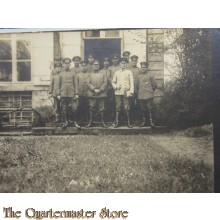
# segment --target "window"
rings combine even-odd
[[[14,126],[21,125],[30,125],[33,121],[33,111],[31,110],[32,104],[32,92],[2,92],[0,95],[0,112],[3,126],[4,125],[10,125]]]
[[[119,30],[112,30],[110,31],[105,31],[105,37],[119,37]]]
[[[0,34],[0,82],[14,82],[31,81],[31,45],[30,34],[22,35],[11,34],[11,35]],[[28,39],[23,39],[19,37],[21,36],[26,38]]]
[[[85,37],[100,37],[100,31],[94,30],[96,31],[86,31],[85,33]]]
[[[115,30],[103,31],[95,30],[93,31],[85,31],[85,38],[119,38],[120,36],[120,32],[119,30]]]

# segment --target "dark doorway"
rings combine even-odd
[[[94,56],[94,57],[100,61],[100,65],[102,69],[103,67],[103,61],[104,57],[109,57],[111,62],[111,55],[114,54],[118,54],[120,57],[121,51],[121,39],[85,39],[84,46],[85,61],[86,60],[88,60],[88,56],[91,52]],[[111,63],[110,64],[111,66]]]

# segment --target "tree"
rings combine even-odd
[[[168,51],[174,51],[176,55],[176,61],[175,63],[178,70],[174,74],[172,79],[165,86],[165,93],[161,104],[161,108],[167,121],[167,125],[171,126],[184,127],[194,126],[209,123],[211,120],[209,112],[211,105],[211,58],[211,36],[210,29],[183,29],[174,35],[175,30],[168,30],[168,34],[172,35],[170,43],[165,49]]]

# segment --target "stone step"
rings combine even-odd
[[[112,127],[105,128],[101,127],[96,127],[84,128],[78,129],[74,127],[68,127],[64,128],[60,127],[36,127],[32,128],[32,134],[35,135],[85,135],[138,135],[143,134],[162,133],[167,132],[167,128],[162,126],[157,126],[153,128],[149,127],[141,127],[143,128],[137,127],[130,128],[126,127],[120,127],[116,128]]]

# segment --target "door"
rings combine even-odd
[[[120,57],[121,51],[121,39],[85,39],[84,46],[84,50],[85,60],[88,60],[88,56],[91,52],[93,54],[95,58],[99,60],[100,64],[100,67],[103,68],[103,61],[104,57],[106,57],[110,58],[110,66],[111,64],[111,58],[112,54],[118,54]]]

